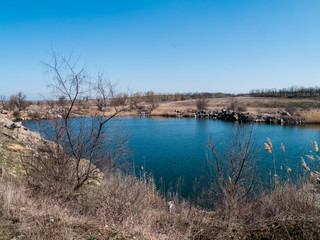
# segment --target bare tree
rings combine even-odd
[[[9,102],[10,108],[11,108],[18,107],[16,108],[22,109],[26,107],[27,105],[26,99],[26,95],[21,92],[18,93],[10,96]]]
[[[147,105],[147,109],[149,112],[150,113],[157,108],[158,108],[159,104],[159,103],[156,98],[155,93],[153,91],[149,91],[145,93],[146,101]]]
[[[64,108],[67,103],[66,96],[60,96],[58,99],[57,103],[60,107]]]
[[[36,154],[33,159],[24,164],[30,182],[34,185],[46,183],[52,191],[56,192],[77,190],[91,180],[99,178],[100,169],[110,169],[124,165],[130,153],[128,146],[128,135],[118,127],[113,119],[118,113],[134,107],[135,103],[127,99],[119,104],[114,104],[114,112],[107,116],[106,115],[89,118],[81,118],[73,119],[72,116],[75,104],[78,99],[82,99],[85,94],[86,97],[94,85],[97,93],[101,95],[106,104],[111,101],[113,96],[117,96],[113,84],[102,85],[99,78],[96,84],[88,81],[88,75],[83,67],[79,68],[68,59],[53,54],[53,60],[51,64],[45,64],[51,77],[50,86],[57,97],[65,97],[65,107],[61,113],[62,119],[51,119],[46,122],[39,122],[40,134],[50,141],[42,140],[40,146],[45,154]]]
[[[208,108],[208,100],[202,96],[203,97],[198,98],[196,102],[197,109],[200,111],[205,110]]]
[[[209,174],[209,178],[211,186],[215,193],[215,196],[219,196],[220,204],[223,210],[224,220],[233,221],[236,217],[236,212],[241,210],[241,205],[247,198],[250,194],[252,190],[257,176],[256,171],[257,157],[258,157],[253,134],[253,126],[239,126],[234,129],[234,133],[230,142],[230,143],[220,147],[226,149],[219,152],[217,145],[216,146],[211,138],[207,147],[208,156],[207,158]]]
[[[7,109],[8,107],[8,101],[6,96],[2,95],[1,94],[0,99],[1,105],[3,109]]]
[[[112,88],[114,88],[112,84],[106,79],[104,78],[102,74],[99,74],[98,76],[98,80],[94,87],[96,92],[96,94],[95,103],[99,111],[104,111],[107,106],[107,102],[109,95],[108,97],[109,92],[110,92],[111,95],[113,92]],[[107,88],[111,88],[111,90],[112,91],[107,91]]]

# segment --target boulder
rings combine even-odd
[[[21,128],[22,124],[21,122],[13,122],[9,120],[5,125],[6,128],[11,129],[17,128]]]
[[[291,116],[290,113],[289,113],[285,111],[281,112],[281,115],[284,116]]]

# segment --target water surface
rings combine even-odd
[[[221,149],[231,140],[233,129],[236,125],[236,123],[225,122],[217,120],[206,120],[178,118],[145,118],[123,117],[116,120],[126,132],[127,130],[131,136],[130,141],[130,145],[134,152],[133,159],[137,175],[142,168],[147,172],[152,174],[156,181],[158,187],[163,190],[167,190],[172,186],[175,190],[175,186],[178,181],[183,183],[180,190],[182,195],[186,197],[190,195],[195,178],[203,177],[206,169],[206,146],[211,136]],[[311,140],[320,142],[320,127],[316,125],[294,126],[268,125],[256,124],[254,127],[254,133],[257,148],[261,151],[259,165],[259,175],[264,182],[273,168],[272,155],[263,151],[263,145],[267,140],[267,136],[271,139],[274,146],[276,158],[276,165],[278,174],[284,171],[284,154],[280,149],[282,143],[284,144],[287,152],[289,165],[295,171],[301,164],[301,156],[311,150]],[[24,122],[25,126],[35,130],[36,126],[34,122]]]

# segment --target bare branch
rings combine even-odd
[[[91,83],[84,67],[77,68],[77,61],[73,62],[71,57],[69,58],[61,57],[53,52],[52,57],[52,64],[44,63],[50,76],[50,87],[58,100],[52,107],[58,106],[62,119],[53,119],[39,122],[39,129],[44,139],[48,139],[51,142],[42,141],[41,145],[44,150],[44,154],[37,155],[26,164],[24,164],[30,180],[34,184],[49,184],[50,191],[75,191],[91,180],[98,178],[100,171],[98,168],[103,169],[109,169],[124,166],[127,159],[130,154],[128,147],[128,135],[115,126],[115,121],[110,121],[121,112],[132,108],[136,102],[128,100],[128,95],[117,91],[116,84],[104,80],[103,75],[99,74],[96,83]],[[83,97],[102,100],[104,106],[108,105],[114,107],[114,112],[108,116],[103,116],[88,118],[72,118],[76,102],[81,101]],[[94,89],[97,95],[93,98],[87,95]],[[38,176],[34,176],[31,172],[36,172]]]

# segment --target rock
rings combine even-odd
[[[274,124],[278,122],[279,121],[275,118],[277,117],[272,116],[268,116],[267,118],[266,116],[265,122],[267,123]]]
[[[15,124],[13,122],[11,123],[6,123],[5,126],[6,128],[11,129],[15,128]]]
[[[14,122],[10,121],[12,122],[7,122],[5,125],[6,128],[11,129],[17,128],[21,128],[22,124],[21,122]]]
[[[235,122],[239,120],[239,114],[237,113],[232,113],[231,121],[234,121]]]
[[[285,111],[281,112],[281,115],[284,116],[291,116],[290,113],[289,113]]]
[[[22,122],[14,122],[15,128],[21,128],[22,124]]]
[[[271,114],[267,113],[261,114],[262,115],[257,115],[251,112],[237,112],[223,109],[221,110],[214,110],[210,112],[202,111],[196,112],[195,117],[196,118],[205,118],[216,119],[224,121],[241,122],[263,122],[271,124],[290,124],[290,125],[302,123],[299,119],[292,117],[288,112],[284,111],[275,112]]]

